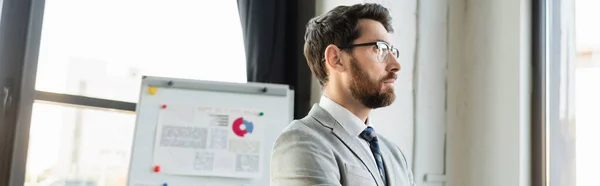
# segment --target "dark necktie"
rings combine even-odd
[[[382,157],[379,146],[377,136],[373,128],[372,127],[368,127],[359,135],[368,142],[369,142],[369,146],[378,167],[378,169],[384,183],[385,184],[386,183],[385,168],[383,164]]]

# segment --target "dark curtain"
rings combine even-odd
[[[294,99],[294,119],[303,118],[308,112],[311,107],[310,102],[310,97],[311,81],[312,75],[307,65],[303,52],[305,26],[310,19],[315,16],[315,0],[237,0],[244,37],[247,66],[247,82],[257,82],[281,84],[289,85],[295,92]]]

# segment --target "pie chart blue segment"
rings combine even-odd
[[[244,126],[245,124],[245,129],[248,133],[252,133],[253,129],[253,123],[247,120],[243,120]]]

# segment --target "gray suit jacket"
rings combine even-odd
[[[373,154],[361,146],[359,139],[349,134],[327,111],[315,104],[307,117],[292,122],[278,137],[273,148],[270,165],[270,186],[310,186],[314,185],[355,186],[414,186],[412,173],[403,154],[398,147],[379,134],[380,149],[382,154],[388,182],[384,184],[378,172],[376,163],[369,158]]]

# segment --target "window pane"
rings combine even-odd
[[[575,88],[576,146],[576,180],[578,186],[589,186],[598,185],[597,176],[597,170],[600,165],[600,152],[597,147],[600,140],[600,106],[600,27],[597,20],[600,15],[600,1],[596,0],[574,0],[576,8],[575,14],[576,24],[576,43],[577,61],[575,69]]]
[[[210,5],[205,1],[189,0],[53,0],[46,1],[41,39],[36,86],[37,90],[80,95],[133,102],[137,100],[142,75],[237,82],[246,82],[245,58],[241,26],[236,0],[211,1]]]
[[[103,110],[80,108],[36,102],[33,106],[26,172],[25,186],[55,186],[71,185],[94,186],[125,186],[126,182],[135,120],[135,114]]]

